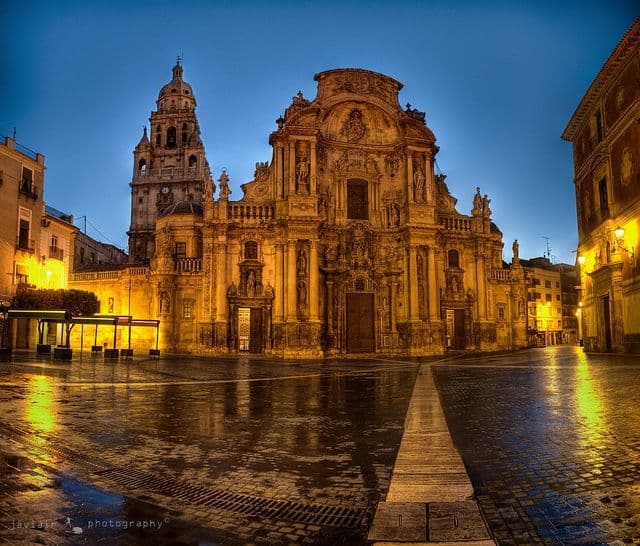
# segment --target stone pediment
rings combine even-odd
[[[314,79],[318,82],[318,96],[316,100],[323,102],[326,98],[344,95],[384,102],[399,110],[398,97],[399,90],[403,87],[401,83],[390,77],[372,71],[359,69],[349,69],[345,68],[326,71],[315,75]]]

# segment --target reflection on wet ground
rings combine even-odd
[[[512,354],[463,360],[433,369],[451,433],[462,454],[483,511],[493,534],[500,544],[589,544],[640,543],[640,390],[640,359],[636,357],[585,355],[579,348],[553,347]]]
[[[178,358],[112,363],[87,357],[65,364],[19,355],[13,363],[0,367],[0,539],[46,543],[90,543],[100,540],[121,545],[148,542],[183,544],[307,543],[324,544],[362,544],[375,504],[385,494],[401,436],[403,423],[417,368],[417,364],[375,360],[291,363],[265,360]]]

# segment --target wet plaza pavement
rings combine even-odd
[[[511,354],[461,360],[434,367],[434,375],[450,430],[466,465],[479,503],[492,533],[499,544],[640,544],[640,357],[605,355],[586,355],[575,347],[551,347]]]
[[[305,362],[177,357],[109,363],[88,356],[66,364],[19,354],[13,363],[0,365],[0,542],[52,544],[363,544],[377,504],[387,493],[419,364],[383,359]],[[552,347],[484,357],[455,357],[430,363],[451,434],[463,458],[486,521],[498,544],[640,544],[640,357],[587,355],[576,347]]]
[[[363,544],[377,502],[385,495],[402,432],[405,415],[417,371],[417,364],[379,360],[286,363],[282,361],[177,357],[109,363],[88,357],[64,364],[26,355],[0,367],[0,540],[15,543],[70,544],[169,544]]]

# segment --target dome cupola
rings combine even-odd
[[[161,88],[158,98],[157,103],[159,111],[184,110],[194,110],[196,103],[191,86],[182,79],[183,69],[179,60],[173,68],[173,77],[171,81]]]

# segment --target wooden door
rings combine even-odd
[[[350,293],[347,296],[347,322],[346,326],[347,334],[347,351],[350,353],[360,353],[375,352],[374,302],[374,294]]]
[[[456,309],[454,312],[454,340],[453,344],[454,348],[459,349],[464,349],[466,345],[465,332],[464,309]]]
[[[263,326],[262,315],[263,311],[262,308],[251,308],[250,315],[250,327],[249,350],[252,353],[262,353],[263,341]]]

